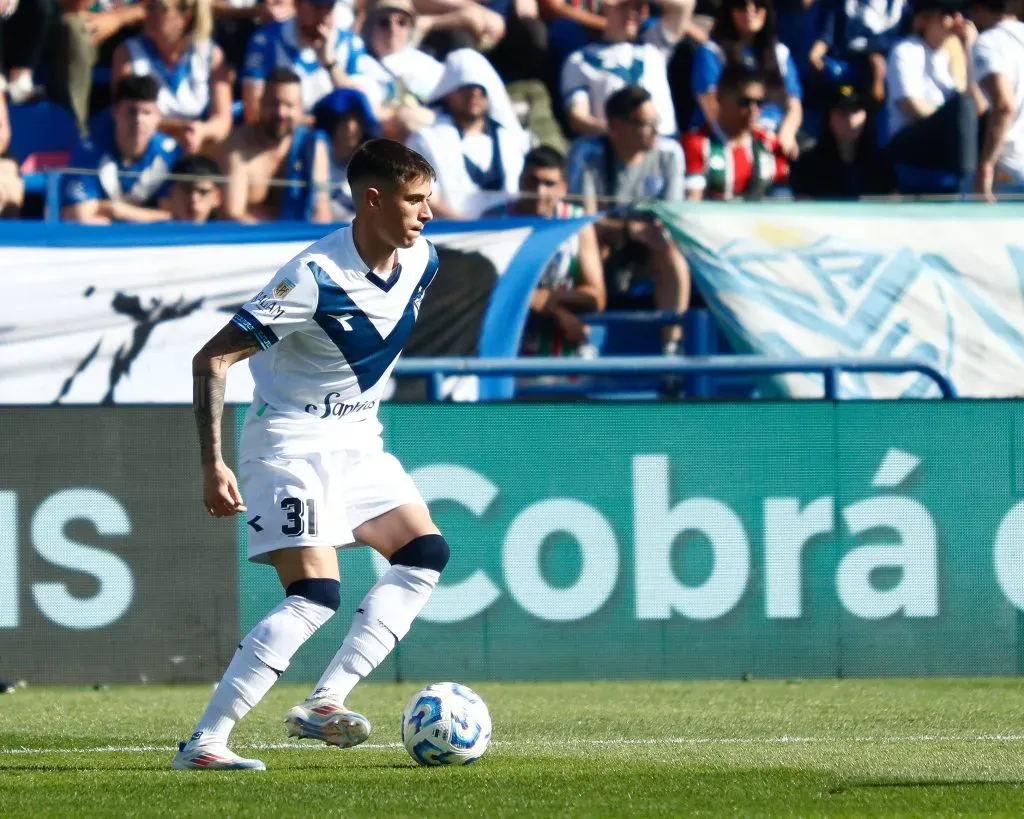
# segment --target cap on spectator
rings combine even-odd
[[[862,110],[864,106],[860,97],[855,87],[851,85],[843,85],[839,86],[834,86],[828,100],[828,109],[851,113]]]
[[[414,6],[411,0],[372,0],[369,6],[368,15],[374,15],[381,12],[392,11],[397,11],[405,13],[414,19],[416,15]]]
[[[373,113],[372,107],[364,94],[358,90],[342,88],[337,89],[317,103],[313,110],[316,128],[331,134],[340,118],[350,114],[356,114],[362,121],[368,138],[377,138],[380,133],[380,125]]]

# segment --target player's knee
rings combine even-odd
[[[340,605],[340,580],[325,578],[304,578],[289,584],[286,590],[286,596],[300,596],[325,607],[333,611],[337,611]]]
[[[445,567],[450,557],[450,549],[444,537],[439,534],[431,534],[416,538],[395,552],[389,561],[393,565],[401,565],[410,567],[431,569],[441,573]]]

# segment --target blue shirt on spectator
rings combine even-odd
[[[695,99],[715,88],[724,69],[726,61],[725,54],[716,42],[710,41],[698,49],[694,57],[691,78],[691,87]],[[776,58],[782,77],[787,97],[802,99],[802,90],[797,67],[788,47],[781,43],[776,43],[775,48]],[[785,110],[777,102],[766,100],[761,109],[759,125],[772,132],[777,131],[785,116]],[[704,112],[697,106],[692,116],[691,127],[696,128],[705,123]],[[755,54],[751,48],[744,48],[744,63],[751,68],[756,68]]]
[[[901,34],[903,20],[910,12],[910,4],[904,0],[818,0],[821,4],[818,30],[816,38],[828,45],[830,54],[841,57],[856,53],[887,52]]]
[[[243,81],[263,81],[273,69],[280,67],[289,68],[299,76],[301,84],[303,108],[309,112],[319,100],[334,90],[334,83],[329,73],[321,64],[315,51],[310,45],[300,45],[295,17],[285,21],[268,23],[260,27],[253,35],[248,46],[242,70]],[[337,61],[349,75],[364,73],[360,62],[368,57],[362,38],[349,31],[336,30],[335,53]]]
[[[296,221],[305,221],[311,217],[316,193],[313,177],[313,169],[317,138],[315,129],[307,125],[300,125],[295,129],[290,150],[282,169],[282,177],[286,182],[301,183],[293,186],[284,186],[277,219],[281,220]]]
[[[112,126],[93,135],[89,140],[80,139],[71,154],[69,167],[76,169],[90,169],[96,172],[65,175],[62,200],[65,206],[95,200],[120,199],[142,207],[155,207],[160,198],[169,195],[171,183],[167,178],[180,154],[180,148],[174,139],[162,133],[155,133],[141,157],[134,161],[122,159],[114,137]]]

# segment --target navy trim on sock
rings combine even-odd
[[[340,607],[340,580],[324,578],[305,578],[293,582],[286,588],[286,596],[300,596],[335,611]]]
[[[438,534],[432,534],[416,538],[395,552],[390,561],[391,565],[398,565],[435,570],[439,572],[443,571],[450,557],[450,549],[444,537]]]

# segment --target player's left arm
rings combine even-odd
[[[193,407],[200,444],[201,461],[204,473],[204,503],[209,513],[216,517],[231,515],[245,510],[235,477],[222,458],[222,425],[227,373],[231,365],[248,358],[260,350],[261,346],[254,336],[233,323],[229,323],[207,342],[195,356],[192,363],[193,381]]]

